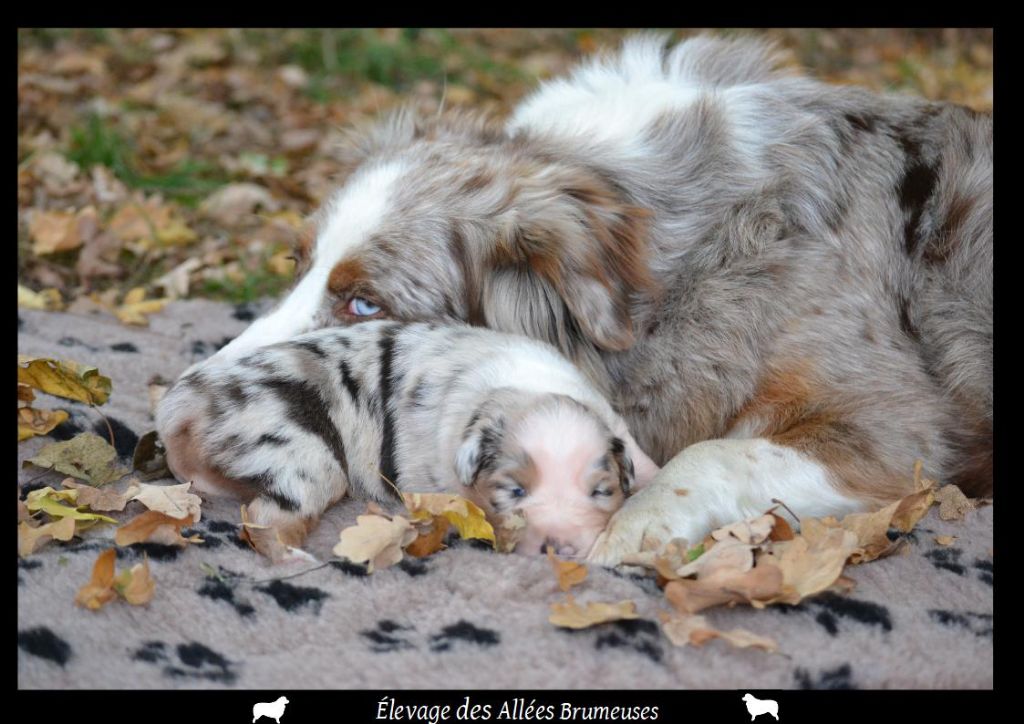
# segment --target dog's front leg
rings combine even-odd
[[[698,543],[715,528],[761,514],[773,505],[772,499],[780,499],[798,516],[841,515],[863,509],[861,501],[837,489],[827,468],[807,455],[764,438],[746,439],[715,439],[688,446],[668,463],[649,484],[633,495],[611,519],[606,529],[597,539],[588,557],[591,563],[609,566],[619,565],[624,556],[641,551],[645,539],[664,543],[674,538],[685,538],[691,544]]]

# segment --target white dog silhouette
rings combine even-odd
[[[290,702],[286,697],[282,696],[275,701],[270,703],[258,703],[253,706],[253,724],[261,717],[265,716],[269,718],[274,719],[277,724],[280,724],[280,718],[284,715],[285,706]]]
[[[751,714],[751,721],[761,714],[769,713],[777,720],[779,720],[778,711],[778,703],[773,700],[760,700],[748,693],[741,698],[746,702],[747,711]]]

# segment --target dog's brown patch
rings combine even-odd
[[[795,362],[769,373],[761,382],[750,401],[738,412],[729,425],[746,424],[754,428],[754,434],[770,439],[774,443],[792,448],[823,465],[843,492],[872,503],[888,503],[913,490],[912,476],[909,471],[888,471],[881,464],[874,452],[871,440],[857,425],[851,422],[843,409],[835,403],[827,387],[818,380],[809,362]]]
[[[328,278],[327,286],[329,291],[339,297],[343,296],[365,280],[367,276],[363,262],[358,257],[350,257],[340,262],[334,266]]]

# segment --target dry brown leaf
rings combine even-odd
[[[778,644],[772,639],[760,636],[741,628],[735,628],[728,631],[716,630],[705,617],[701,615],[675,613],[670,615],[662,612],[660,616],[663,630],[671,642],[678,646],[693,645],[699,647],[711,639],[720,638],[736,648],[755,647],[772,653],[778,650]]]
[[[37,255],[45,255],[72,250],[80,246],[82,241],[74,213],[65,211],[44,211],[38,210],[33,213],[29,226],[29,232],[33,240],[33,253]]]
[[[99,488],[86,484],[77,482],[72,478],[66,478],[61,482],[62,488],[77,490],[77,505],[82,506],[87,506],[96,511],[123,511],[127,503],[139,490],[139,484],[132,479],[124,490],[118,491],[111,486]]]
[[[695,580],[689,579],[671,580],[666,583],[665,596],[676,609],[684,613],[696,613],[706,608],[723,604],[742,603],[769,600],[781,593],[784,579],[783,572],[777,566],[760,562],[751,570],[741,573],[721,568],[715,575]]]
[[[921,518],[925,516],[933,504],[935,499],[934,490],[930,481],[926,481],[929,485],[905,497],[899,501],[891,522],[891,526],[904,533],[910,532]]]
[[[198,522],[201,518],[201,510],[202,500],[198,495],[188,492],[192,482],[187,482],[182,484],[172,485],[158,485],[142,483],[138,483],[139,490],[132,499],[141,503],[150,510],[160,512],[177,519],[189,517],[193,522]]]
[[[774,513],[770,513],[774,520],[774,525],[768,540],[775,541],[784,541],[793,539],[795,535],[788,521]]]
[[[19,498],[17,502],[18,518],[18,522],[27,521],[31,516],[25,503]]]
[[[390,519],[376,515],[362,515],[357,518],[357,524],[341,531],[339,543],[334,546],[333,551],[335,555],[345,558],[355,563],[366,563],[368,572],[393,565],[402,560],[404,548],[416,539],[417,533],[410,521],[398,515]]]
[[[774,544],[771,553],[762,554],[758,559],[756,569],[766,565],[779,568],[783,576],[781,593],[766,601],[758,596],[765,603],[781,602],[795,604],[807,596],[826,590],[839,579],[847,560],[858,547],[857,537],[853,532],[840,528],[825,528],[820,535],[810,540],[804,534],[789,541]]]
[[[591,602],[581,606],[569,595],[566,601],[550,604],[551,612],[549,616],[549,622],[557,626],[565,628],[578,629],[586,628],[597,624],[619,620],[638,618],[635,603],[627,600],[616,603]]]
[[[140,605],[148,603],[152,599],[155,589],[155,583],[152,578],[148,564],[148,555],[142,563],[136,564],[130,569],[121,572],[113,581],[113,589],[131,605]]]
[[[405,552],[415,557],[424,557],[432,554],[444,548],[443,541],[451,524],[444,518],[435,518],[417,525],[417,538],[405,548]]]
[[[107,401],[111,392],[111,379],[99,374],[97,368],[66,360],[58,360],[19,355],[18,360],[18,382],[49,394],[90,404],[101,405]]]
[[[115,549],[111,548],[102,552],[98,557],[94,565],[90,581],[79,589],[75,599],[76,603],[92,610],[97,610],[116,598],[117,594],[113,588],[115,569],[116,554]]]
[[[698,579],[712,577],[723,571],[739,574],[745,573],[753,567],[754,561],[754,546],[745,544],[736,538],[727,538],[720,541],[693,561],[675,570],[676,576],[684,578],[693,575],[697,575]]]
[[[505,514],[498,516],[494,530],[495,534],[495,549],[501,553],[510,553],[514,551],[526,529],[526,519],[522,511],[516,510]]]
[[[957,540],[957,536],[936,536],[934,540],[938,544],[944,546],[950,546]]]
[[[257,210],[262,209],[269,212],[275,212],[280,208],[280,204],[266,188],[253,183],[244,182],[226,185],[206,198],[200,207],[200,211],[208,218],[223,226],[231,227],[240,225],[252,220]]]
[[[711,533],[712,538],[717,541],[725,541],[731,538],[745,544],[758,545],[769,537],[775,524],[775,516],[769,512],[758,517],[724,526]]]
[[[182,528],[194,522],[191,517],[181,519],[170,516],[158,511],[149,510],[133,518],[116,530],[115,535],[115,542],[120,546],[125,546],[141,542],[151,542],[182,547],[192,543],[203,542],[196,535],[185,539],[180,532]]]
[[[546,554],[558,578],[558,584],[562,591],[567,592],[574,586],[580,584],[586,579],[588,571],[586,565],[573,561],[568,561],[560,559],[555,556],[551,546],[546,546]]]
[[[274,527],[255,524],[249,521],[247,508],[244,504],[241,508],[241,516],[242,522],[239,537],[257,552],[276,564],[281,562],[299,559],[308,560],[314,560],[309,554],[302,550],[289,545],[282,539],[280,532]]]
[[[31,526],[29,520],[22,520],[18,527],[19,553],[20,557],[27,557],[51,540],[69,541],[75,534],[75,520],[67,516],[50,523],[36,526]],[[22,511],[19,507],[19,519]]]
[[[935,502],[939,504],[939,518],[946,521],[962,520],[967,512],[973,510],[978,506],[970,499],[955,484],[948,484],[935,491]]]

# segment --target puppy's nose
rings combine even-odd
[[[571,557],[576,555],[576,550],[573,545],[561,543],[548,537],[542,544],[539,551],[542,555],[546,555],[547,549],[550,546],[556,555],[565,556]]]

